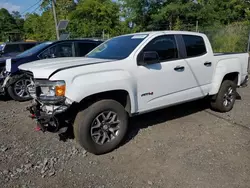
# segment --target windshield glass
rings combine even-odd
[[[51,42],[46,42],[42,43],[31,48],[16,56],[19,57],[23,57],[30,56],[38,52],[43,49],[47,46],[53,43]]]
[[[119,59],[117,60],[123,59],[129,56],[133,51],[148,35],[142,34],[138,34],[134,35],[122,36],[114,38],[102,44],[85,56],[91,58],[110,59]]]

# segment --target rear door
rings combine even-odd
[[[138,96],[138,100],[139,112],[147,111],[182,102],[195,98],[200,97],[201,93],[196,81],[193,76],[192,72],[186,61],[182,57],[180,51],[177,44],[176,37],[173,35],[162,35],[157,37],[156,37],[149,42],[139,54],[137,58],[141,59],[140,58],[141,54],[145,52],[151,51],[155,51],[159,54],[160,62],[158,62],[146,65],[138,65],[135,75],[137,82]]]
[[[213,58],[213,54],[209,52],[205,44],[204,38],[202,36],[190,35],[182,35],[183,40],[186,51],[186,57],[185,59],[196,80],[198,86],[200,86],[203,92],[203,96],[207,95],[211,86],[213,74],[214,67],[214,63],[212,62]]]
[[[98,43],[94,42],[80,41],[79,42],[75,42],[75,47],[76,53],[75,53],[77,57],[82,57],[84,56],[96,47],[98,46]]]

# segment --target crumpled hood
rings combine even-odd
[[[113,60],[101,59],[92,58],[80,57],[71,57],[67,58],[59,58],[40,60],[29,63],[24,64],[19,66],[18,68],[22,70],[29,71],[33,73],[35,79],[36,78],[45,79],[49,79],[50,76],[61,70],[62,70],[79,67],[92,64],[107,62],[111,61]]]

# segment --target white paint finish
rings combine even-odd
[[[149,110],[151,108],[158,108],[163,104],[167,105],[173,103],[178,102],[179,98],[173,98],[171,97],[177,93],[182,93],[183,95],[181,97],[184,102],[188,100],[193,97],[182,92],[183,91],[192,89],[198,87],[197,83],[190,69],[185,60],[176,60],[172,61],[165,62],[144,66],[138,66],[134,73],[135,77],[137,81],[138,101],[139,111]],[[178,72],[173,69],[178,66],[182,66],[186,69],[182,72]],[[153,95],[145,96],[141,97],[143,93],[153,92]],[[202,92],[199,90],[197,94],[198,95],[202,96]]]
[[[160,106],[153,106],[150,108],[141,110],[140,113],[141,114],[153,111],[167,107],[174,106],[172,105],[177,105],[182,103],[191,101],[196,100],[203,98],[204,97],[200,95],[201,91],[199,87],[195,87],[197,88],[193,88],[174,93],[168,96],[168,101],[169,102],[165,103],[162,102]],[[185,100],[182,97],[186,95]]]
[[[214,56],[211,46],[207,38],[204,34],[188,32],[166,31],[161,31],[157,32],[148,32],[138,34],[140,35],[149,35],[126,59],[118,61],[110,60],[86,58],[62,58],[42,60],[22,65],[19,68],[33,72],[36,79],[65,80],[66,84],[66,97],[72,101],[79,102],[88,96],[98,93],[115,90],[124,90],[128,92],[131,100],[131,113],[141,112],[141,113],[188,101],[197,99],[203,97],[208,94],[212,95],[217,93],[222,80],[225,75],[231,72],[239,72],[239,84],[243,82],[244,76],[247,74],[248,54],[235,54]],[[146,66],[138,66],[136,60],[138,54],[144,46],[156,36],[166,35],[164,34],[190,34],[200,36],[204,38],[207,49],[207,54],[199,57],[165,62]],[[181,72],[177,72],[173,69],[177,66],[185,66],[185,71]],[[62,70],[51,76],[52,73],[59,69],[63,69],[70,66],[78,66],[73,68]],[[212,67],[205,67],[204,63],[208,61],[212,63]],[[141,95],[152,91],[155,94],[142,97]]]
[[[197,82],[197,85],[202,88],[203,88],[202,91],[204,96],[208,94],[209,90],[210,89],[206,87],[202,87],[204,86],[212,83],[213,74],[215,65],[216,65],[216,62],[213,61],[213,52],[210,44],[209,41],[206,36],[202,36],[206,45],[206,54],[197,57],[193,57],[185,59]],[[211,66],[205,66],[205,63],[211,63]]]
[[[212,95],[216,94],[218,92],[222,81],[225,76],[226,75],[230,73],[236,72],[239,74],[238,79],[238,85],[239,85],[243,82],[245,77],[247,74],[248,59],[248,55],[247,53],[244,53],[240,54],[232,54],[224,55],[214,56],[214,62],[216,62],[216,65],[215,69],[211,88],[209,94]]]
[[[89,64],[100,63],[108,61],[110,61],[111,60],[97,59],[93,58],[77,57],[67,57],[65,58],[60,58],[48,59],[40,60],[29,63],[24,64],[19,66],[18,68],[21,69],[31,71],[33,72],[35,78],[49,78],[50,75],[57,70],[60,69],[67,67],[71,67],[83,65]],[[78,67],[76,67],[77,70]]]
[[[137,101],[137,96],[135,95],[136,91],[136,83],[129,71],[127,71],[130,64],[126,61],[114,61],[105,63],[95,64],[69,69],[64,70],[57,73],[50,78],[50,80],[60,80],[63,78],[66,82],[66,95],[69,99],[74,101],[79,102],[86,97],[95,94],[107,91],[118,90],[124,90],[128,92],[130,97],[131,103],[131,109],[132,113],[138,112]]]

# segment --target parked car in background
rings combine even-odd
[[[180,31],[161,31],[159,32],[149,32],[132,34],[120,36],[107,41],[90,52],[83,58],[73,59],[73,58],[53,60],[49,59],[22,65],[18,68],[33,72],[34,80],[30,87],[30,93],[34,98],[33,104],[29,109],[32,115],[37,120],[40,130],[57,132],[61,134],[72,126],[68,122],[72,122],[76,140],[88,151],[95,154],[102,154],[111,151],[117,147],[125,137],[128,127],[128,117],[137,115],[193,100],[209,97],[212,109],[221,112],[228,112],[233,108],[236,98],[237,87],[246,86],[248,79],[249,53],[214,54],[209,40],[205,34]]]
[[[6,94],[6,91],[14,100],[21,101],[25,101],[30,99],[30,96],[27,90],[27,87],[30,83],[30,78],[32,75],[25,71],[19,71],[18,66],[26,63],[42,59],[52,58],[73,57],[80,57],[85,55],[97,46],[103,42],[99,40],[89,39],[78,39],[76,40],[65,40],[44,42],[20,54],[13,58],[10,58],[0,62],[0,94]]]
[[[2,57],[4,58],[9,57],[13,57],[39,44],[39,42],[7,42],[9,43],[4,43],[0,45],[0,61]]]

